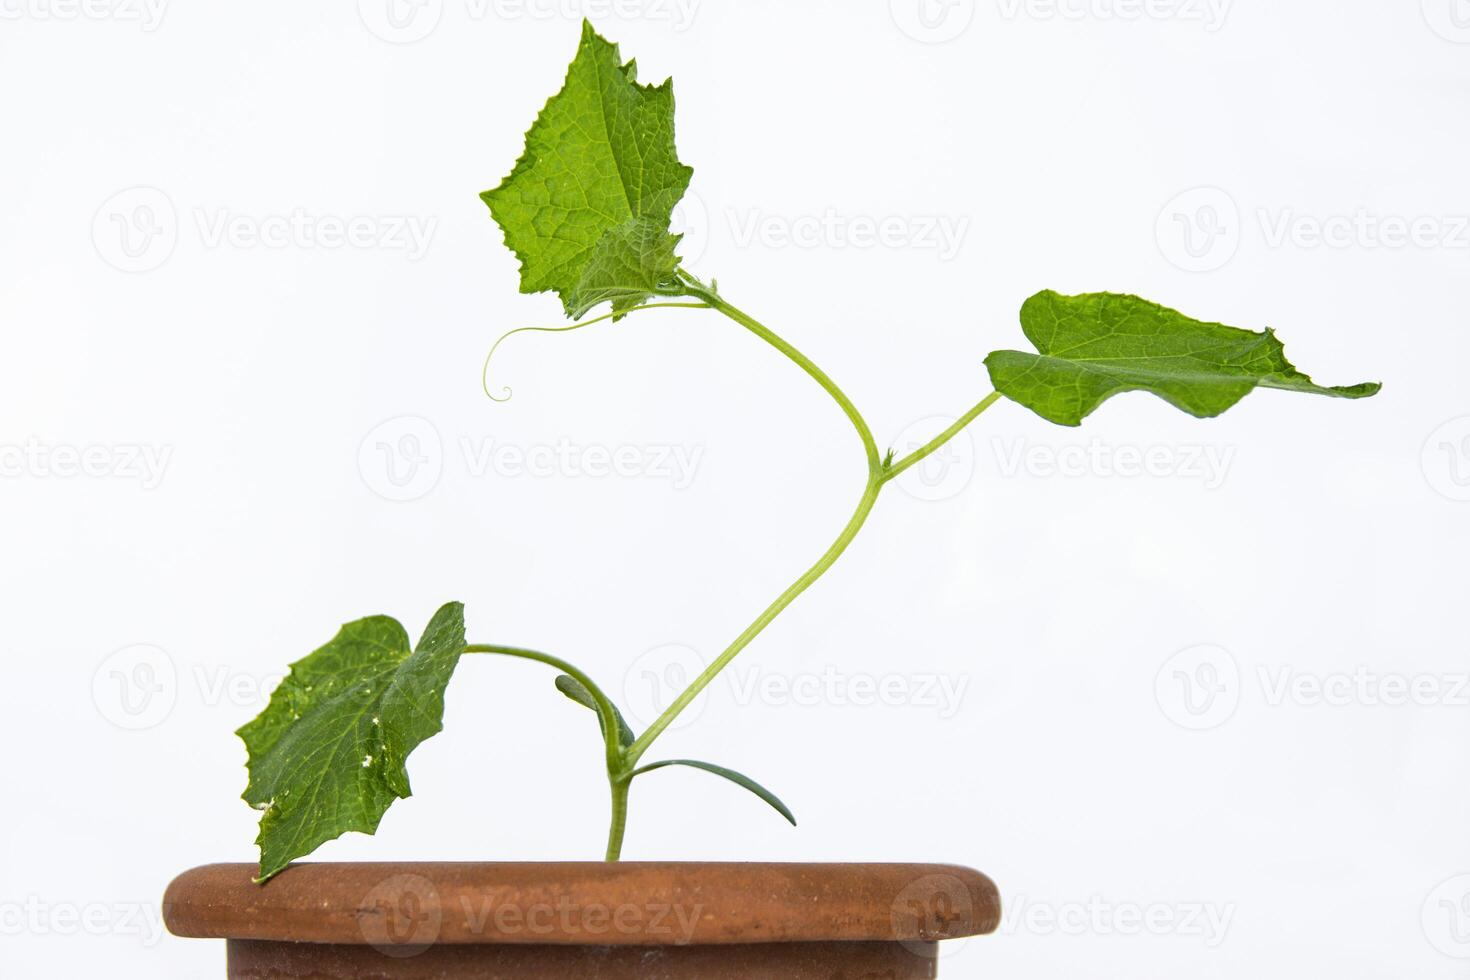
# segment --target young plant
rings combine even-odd
[[[826,391],[850,421],[867,460],[866,480],[853,514],[832,545],[751,622],[645,731],[634,733],[618,709],[587,673],[551,654],[513,646],[466,643],[462,604],[450,602],[438,611],[415,646],[397,621],[380,615],[349,623],[327,644],[293,665],[261,715],[238,731],[249,753],[246,800],[260,811],[260,881],[265,882],[294,860],[348,831],[374,832],[391,803],[411,794],[405,763],[412,750],[442,728],[444,692],[462,655],[483,654],[535,660],[556,670],[555,686],[563,695],[594,712],[600,727],[612,808],[605,858],[621,856],[631,786],[638,777],[667,766],[689,766],[722,777],[756,794],[794,824],[792,814],[774,795],[744,775],[707,762],[684,759],[643,761],[662,733],[738,654],[844,553],[890,481],[943,446],[1003,396],[1058,425],[1075,426],[1113,394],[1146,390],[1196,418],[1218,416],[1259,386],[1349,399],[1371,396],[1379,384],[1321,387],[1292,366],[1271,329],[1256,332],[1198,320],[1131,295],[1037,293],[1022,304],[1019,324],[1034,350],[997,350],[983,361],[994,389],[928,443],[903,457],[881,451],[863,415],[835,382],[801,352],[682,265],[669,221],[693,174],[675,155],[673,85],[641,86],[614,46],[584,22],[580,44],[561,90],[549,99],[527,134],[524,153],[500,186],[481,195],[519,261],[522,292],[555,291],[572,321],[607,303],[609,312],[556,329],[567,330],[660,307],[712,310],[733,321],[784,355]]]

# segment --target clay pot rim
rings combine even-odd
[[[970,868],[948,864],[702,863],[693,862],[443,863],[364,862],[295,864],[265,886],[254,885],[254,864],[214,864],[184,872],[169,885],[163,901],[164,922],[175,936],[383,946],[403,943],[662,946],[841,941],[936,941],[994,932],[1000,923],[1000,895],[991,879]]]

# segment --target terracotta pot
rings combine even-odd
[[[294,865],[264,887],[253,884],[254,865],[211,865],[184,873],[168,887],[163,908],[166,925],[176,936],[227,939],[229,977],[238,980],[568,980],[771,980],[904,980],[936,977],[938,941],[993,932],[999,921],[999,896],[991,881],[976,871],[956,866],[913,864],[702,864],[626,863],[330,863]]]

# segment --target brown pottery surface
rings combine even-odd
[[[292,866],[265,886],[253,884],[254,865],[220,863],[188,871],[170,884],[164,899],[164,921],[175,936],[229,939],[229,977],[239,980],[496,980],[500,978],[585,977],[595,980],[665,980],[787,978],[794,980],[900,980],[935,977],[937,941],[994,932],[1000,918],[999,894],[990,879],[968,868],[941,864],[589,863],[311,863]]]

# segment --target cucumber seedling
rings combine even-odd
[[[634,62],[622,63],[617,47],[584,23],[579,47],[560,91],[548,100],[526,135],[524,152],[504,181],[481,196],[519,262],[521,292],[556,292],[570,321],[563,331],[655,309],[711,310],[745,329],[795,364],[830,395],[850,422],[866,459],[866,479],[855,509],[835,542],[776,597],[644,731],[634,732],[612,701],[585,671],[551,654],[510,645],[467,643],[461,603],[448,603],[437,612],[416,644],[391,617],[374,616],[347,624],[328,643],[293,665],[261,714],[238,731],[249,754],[246,800],[260,811],[260,882],[347,831],[374,833],[390,804],[411,794],[405,760],[419,744],[441,730],[445,691],[463,655],[490,655],[534,660],[555,670],[557,690],[594,713],[600,727],[612,808],[605,857],[616,861],[621,854],[632,782],[669,765],[691,767],[725,778],[756,794],[794,824],[792,814],[775,795],[740,773],[697,759],[644,760],[674,720],[773,620],[839,560],[892,480],[943,446],[1000,399],[1005,398],[1060,426],[1076,426],[1113,394],[1147,391],[1196,418],[1217,417],[1259,386],[1355,400],[1378,392],[1378,383],[1322,387],[1292,366],[1275,335],[1201,321],[1131,295],[1037,293],[1020,306],[1020,330],[1034,350],[998,350],[983,360],[993,389],[924,446],[901,457],[881,451],[864,416],[839,386],[802,352],[682,265],[670,219],[693,174],[675,153],[673,84],[639,85]]]

